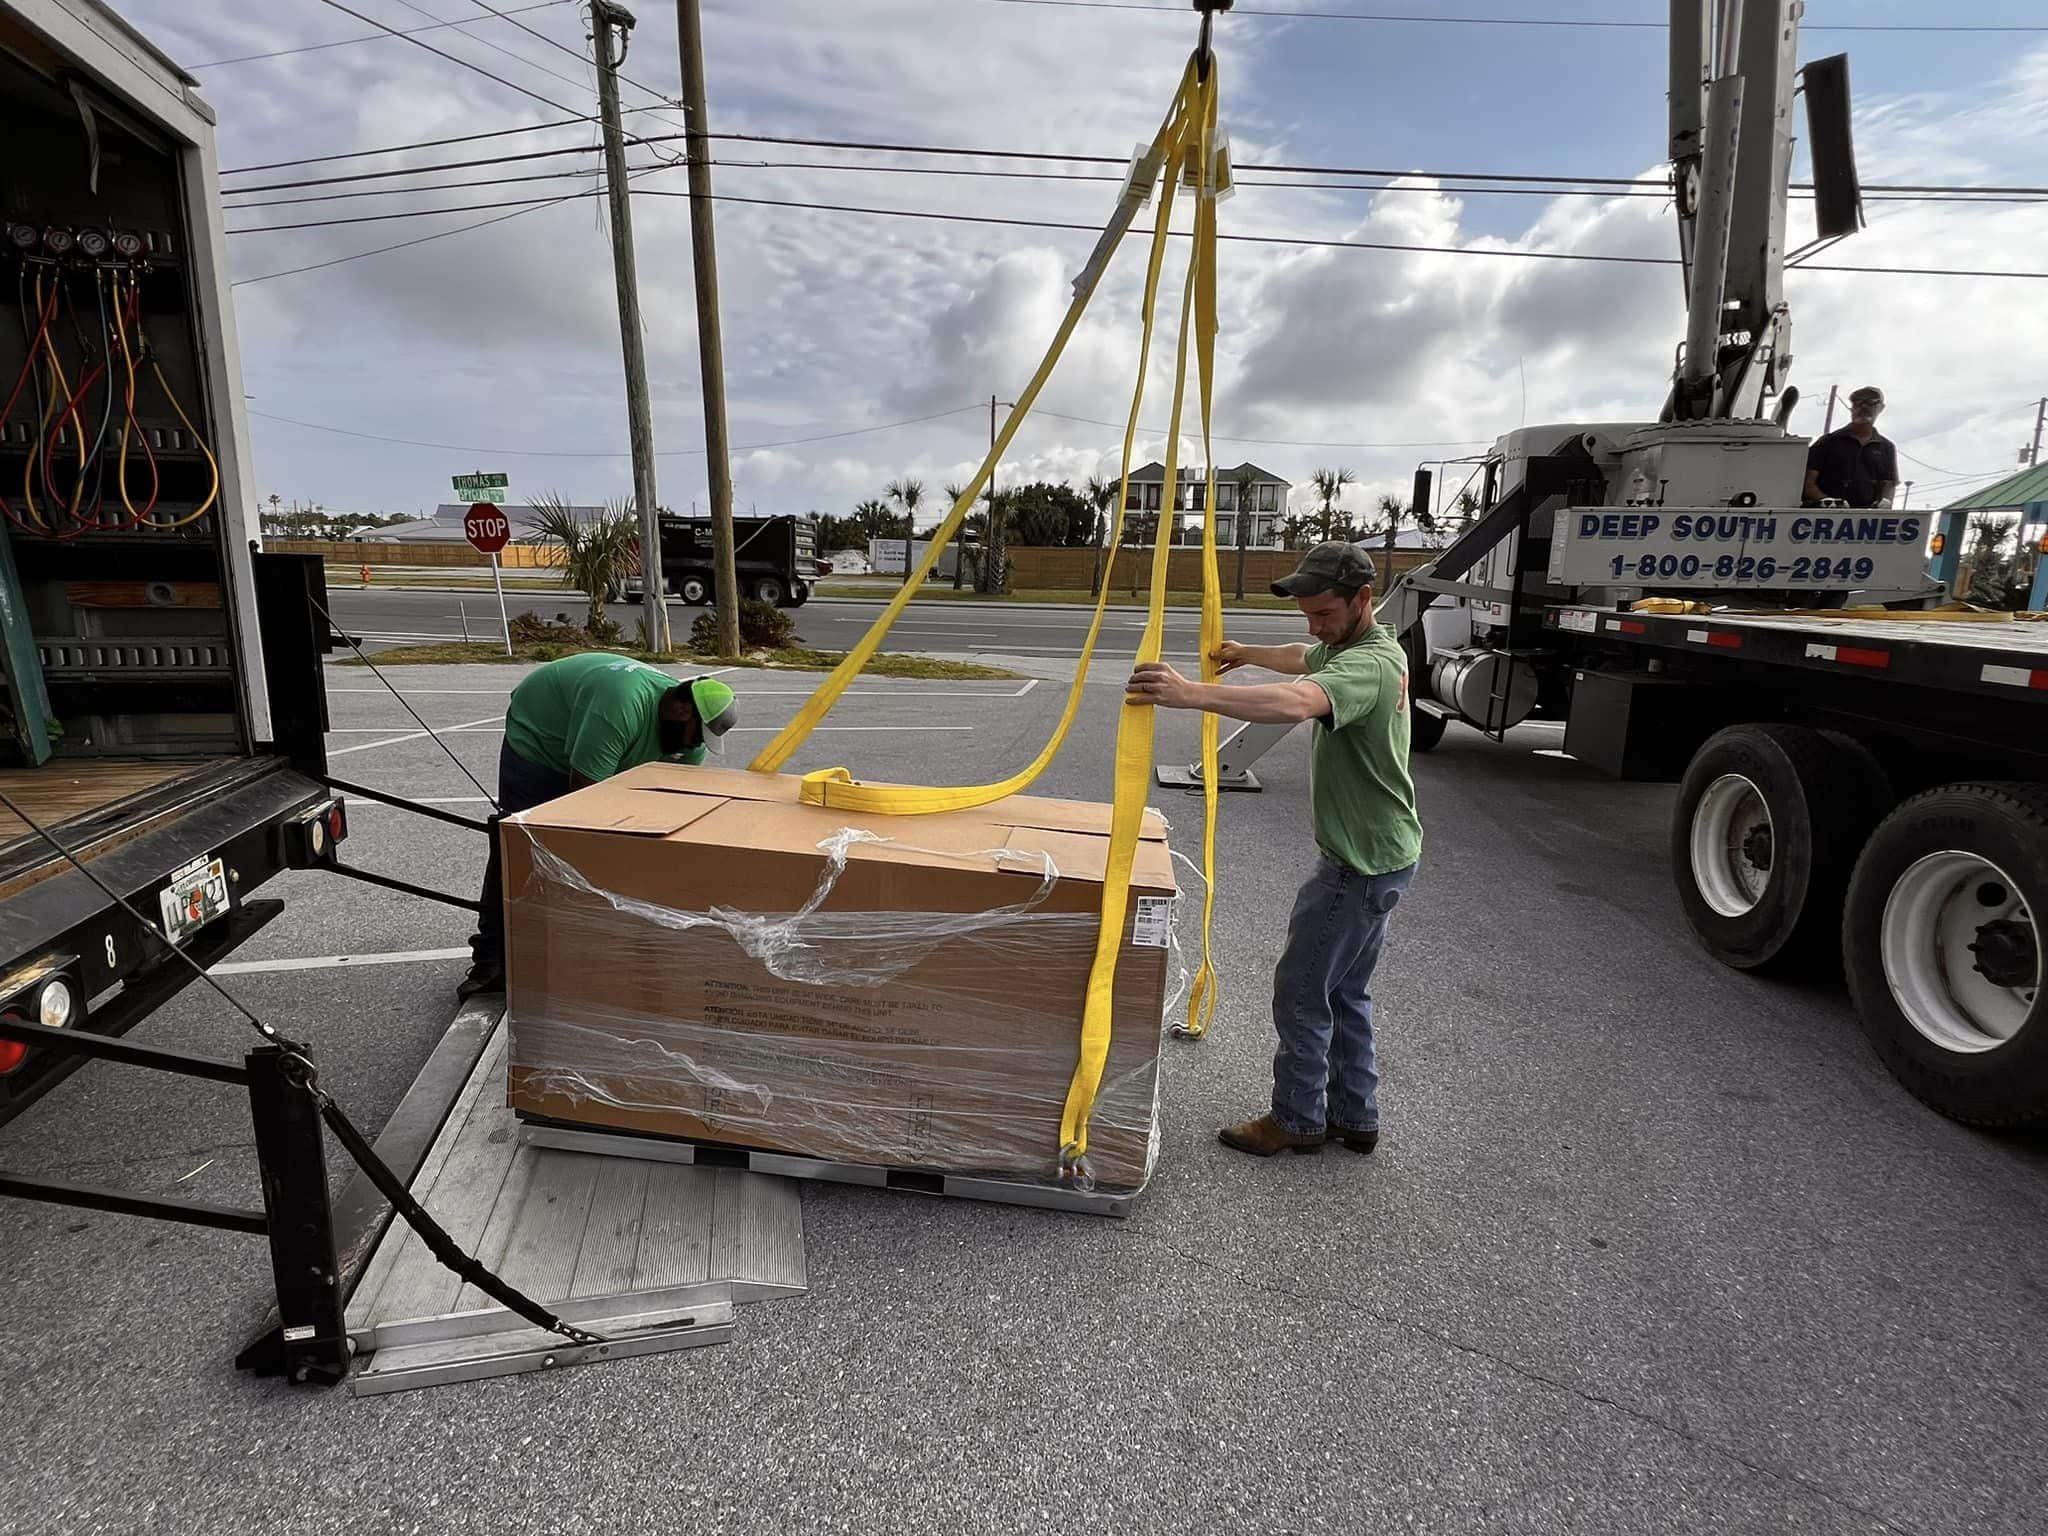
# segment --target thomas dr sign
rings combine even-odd
[[[479,502],[469,507],[464,519],[465,538],[480,552],[495,556],[509,541],[509,520],[500,506]]]

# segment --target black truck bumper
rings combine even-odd
[[[309,812],[334,800],[334,792],[274,757],[238,763],[186,803],[157,814],[132,836],[111,840],[86,860],[93,874],[123,897],[152,925],[158,922],[162,897],[174,874],[202,860],[220,859],[227,874],[228,905],[221,915],[188,936],[181,947],[202,967],[219,961],[279,914],[281,902],[251,899],[255,890],[294,861],[290,828]],[[25,970],[73,977],[83,1004],[68,1026],[119,1036],[194,980],[193,970],[166,951],[163,942],[81,871],[64,863],[0,902],[0,964],[10,978]],[[0,1126],[75,1069],[82,1057],[33,1052],[0,1078]],[[4,1005],[8,981],[0,977],[0,1005]]]

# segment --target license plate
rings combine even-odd
[[[228,910],[229,896],[224,866],[220,857],[197,860],[173,873],[167,886],[160,894],[160,909],[165,936],[175,945]]]

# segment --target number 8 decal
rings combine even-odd
[[[111,969],[116,967],[117,961],[113,937],[110,932],[105,938],[105,950],[107,965]]]

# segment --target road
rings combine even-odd
[[[1429,841],[1376,982],[1386,1133],[1378,1153],[1251,1161],[1216,1144],[1215,1128],[1262,1106],[1272,1050],[1267,991],[1291,896],[1308,860],[1306,763],[1298,739],[1263,760],[1264,793],[1225,797],[1219,831],[1221,1012],[1207,1041],[1165,1046],[1158,1172],[1127,1222],[828,1185],[804,1187],[809,1296],[746,1308],[727,1346],[360,1401],[236,1376],[228,1360],[266,1305],[264,1245],[241,1235],[0,1200],[0,1296],[10,1368],[0,1379],[0,1531],[277,1533],[1106,1532],[1786,1533],[2030,1536],[2040,1530],[2048,1416],[2048,1147],[1949,1124],[1907,1097],[1873,1058],[1836,986],[1773,983],[1714,965],[1684,931],[1665,861],[1669,786],[1608,783],[1555,756],[1556,731],[1525,727],[1500,746],[1458,729],[1415,767]],[[275,883],[288,911],[237,954],[236,994],[314,1050],[324,1084],[365,1127],[381,1125],[451,1012],[465,915],[306,871]],[[0,1167],[236,1205],[256,1199],[245,1109],[228,1089],[92,1068],[0,1132]],[[1056,685],[864,682],[791,767],[847,763],[873,778],[976,783],[1028,761],[1061,709]],[[474,810],[479,791],[362,668],[329,668],[336,773]],[[488,784],[514,668],[476,666],[395,674],[460,763]],[[475,889],[477,838],[368,803],[354,808],[350,862],[458,892]],[[1109,783],[1117,693],[1105,677],[1039,791],[1098,798]],[[191,990],[142,1027],[139,1039],[232,1056],[251,1038],[215,999]],[[792,715],[803,680],[735,672],[749,744]],[[1199,801],[1159,792],[1177,849],[1199,859]],[[1195,720],[1162,716],[1160,758],[1192,755]],[[1194,942],[1193,901],[1181,903],[1179,942]]]
[[[1075,654],[1087,630],[1088,609],[1017,607],[936,601],[913,605],[890,631],[885,650],[938,654],[1063,658]],[[329,593],[335,619],[357,637],[406,641],[462,638],[465,619],[473,636],[488,639],[496,630],[495,598],[489,593],[336,588]],[[822,649],[845,650],[863,635],[884,604],[876,599],[820,599],[791,612],[803,641]],[[1305,639],[1300,618],[1281,611],[1247,611],[1230,616],[1231,633],[1259,644]],[[1132,656],[1143,626],[1143,612],[1113,607],[1106,615],[1098,656]],[[580,621],[585,606],[579,594],[507,593],[507,610],[551,617],[563,612]],[[1191,609],[1170,609],[1166,620],[1169,651],[1192,652],[1200,615]],[[672,625],[683,635],[699,610],[671,604]],[[630,632],[639,616],[639,608],[620,604],[608,612]]]

